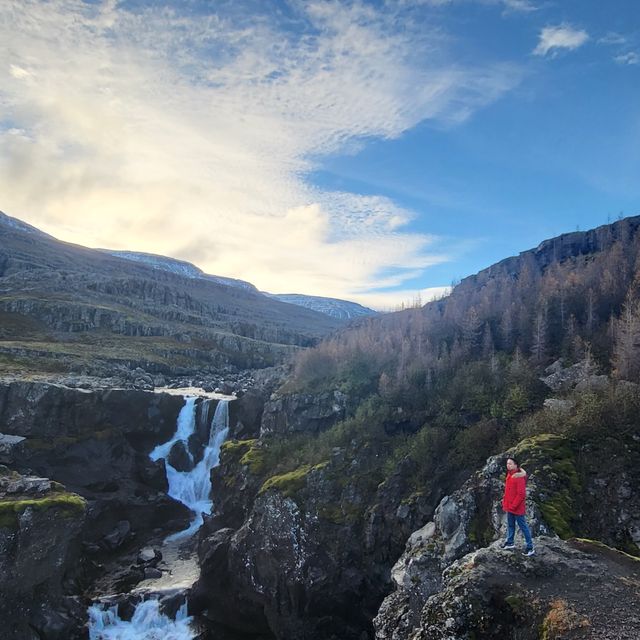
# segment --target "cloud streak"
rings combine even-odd
[[[320,191],[306,177],[326,154],[352,152],[371,138],[394,139],[426,119],[452,126],[499,98],[519,81],[517,71],[498,64],[464,68],[450,62],[447,41],[437,29],[405,21],[399,12],[378,10],[361,3],[291,1],[285,13],[264,2],[259,13],[240,10],[239,3],[218,2],[215,15],[192,3],[133,9],[115,0],[92,5],[78,0],[5,0],[0,7],[0,37],[5,45],[0,53],[0,182],[2,208],[63,239],[90,245],[155,252],[190,260],[208,272],[249,280],[262,289],[344,297],[399,284],[448,257],[438,239],[409,230],[414,215],[384,197]],[[392,266],[399,274],[391,285],[383,273]]]

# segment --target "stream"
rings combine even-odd
[[[153,462],[164,458],[168,484],[168,495],[186,505],[193,512],[193,518],[188,528],[168,536],[162,546],[163,560],[159,567],[163,569],[162,578],[146,580],[139,584],[133,592],[140,595],[140,602],[136,607],[131,620],[121,620],[118,611],[118,606],[103,602],[97,602],[88,608],[90,640],[191,640],[196,636],[191,626],[192,618],[188,616],[186,601],[181,605],[173,619],[162,613],[160,597],[187,591],[197,580],[199,573],[192,535],[203,525],[203,514],[211,514],[213,507],[211,492],[210,470],[219,464],[220,449],[228,434],[229,422],[228,399],[221,399],[218,403],[209,428],[209,437],[201,458],[190,471],[177,471],[168,461],[172,446],[181,441],[184,445],[193,464],[194,458],[188,447],[189,439],[196,430],[196,397],[187,397],[178,417],[175,432],[170,440],[155,447],[149,456]]]

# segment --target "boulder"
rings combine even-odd
[[[178,440],[172,447],[168,456],[167,461],[175,470],[182,472],[187,472],[192,470],[194,466],[194,462],[186,446],[184,441]]]
[[[26,438],[20,436],[8,435],[0,433],[0,464],[11,464],[15,462],[16,456],[20,456],[24,450],[24,443]]]

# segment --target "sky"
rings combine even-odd
[[[591,228],[640,211],[640,3],[636,0],[392,0],[369,1],[277,0],[1,0],[0,9],[0,209],[63,240],[87,246],[161,254],[192,262],[208,273],[247,280],[263,291],[338,297],[383,310],[441,295],[451,283],[561,233]]]

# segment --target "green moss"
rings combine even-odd
[[[238,456],[244,454],[251,446],[255,444],[256,439],[239,440],[226,440],[221,446],[221,451],[227,455],[234,456]]]
[[[54,493],[42,498],[10,499],[0,500],[0,528],[16,528],[18,523],[18,518],[28,507],[37,510],[56,509],[61,517],[66,518],[72,518],[83,514],[86,508],[86,501],[76,494],[65,492]]]
[[[514,455],[531,475],[540,474],[540,479],[544,486],[546,497],[537,499],[536,503],[540,510],[546,523],[563,539],[575,536],[573,516],[576,512],[576,501],[582,491],[582,487],[576,465],[575,455],[569,439],[562,435],[550,434],[541,434],[521,441],[515,448]]]
[[[292,497],[300,491],[305,485],[307,476],[311,472],[325,468],[330,463],[326,462],[322,462],[313,466],[307,464],[303,465],[292,471],[279,475],[272,476],[265,481],[259,491],[259,495],[271,489],[277,490],[287,497]]]
[[[259,447],[253,446],[247,450],[240,460],[240,463],[248,467],[250,472],[256,475],[259,475],[265,471],[265,456],[263,450]]]
[[[528,602],[526,598],[521,594],[511,594],[505,597],[505,601],[512,611],[517,617],[520,613],[528,607]]]
[[[297,493],[306,483],[306,478],[312,467],[309,465],[304,465],[292,471],[283,474],[270,477],[265,481],[259,491],[260,495],[271,489],[275,489],[287,497],[291,497]]]
[[[103,441],[111,438],[116,430],[112,428],[106,428],[101,430],[93,430],[80,433],[72,436],[68,435],[55,437],[50,439],[42,438],[28,438],[25,443],[26,447],[33,451],[52,451],[61,448],[65,448],[76,444],[94,439]]]
[[[265,467],[264,452],[261,446],[256,446],[259,440],[255,439],[249,439],[245,440],[233,440],[223,443],[221,450],[221,454],[226,457],[235,460],[244,466],[248,466],[251,473],[258,475],[262,473]]]

